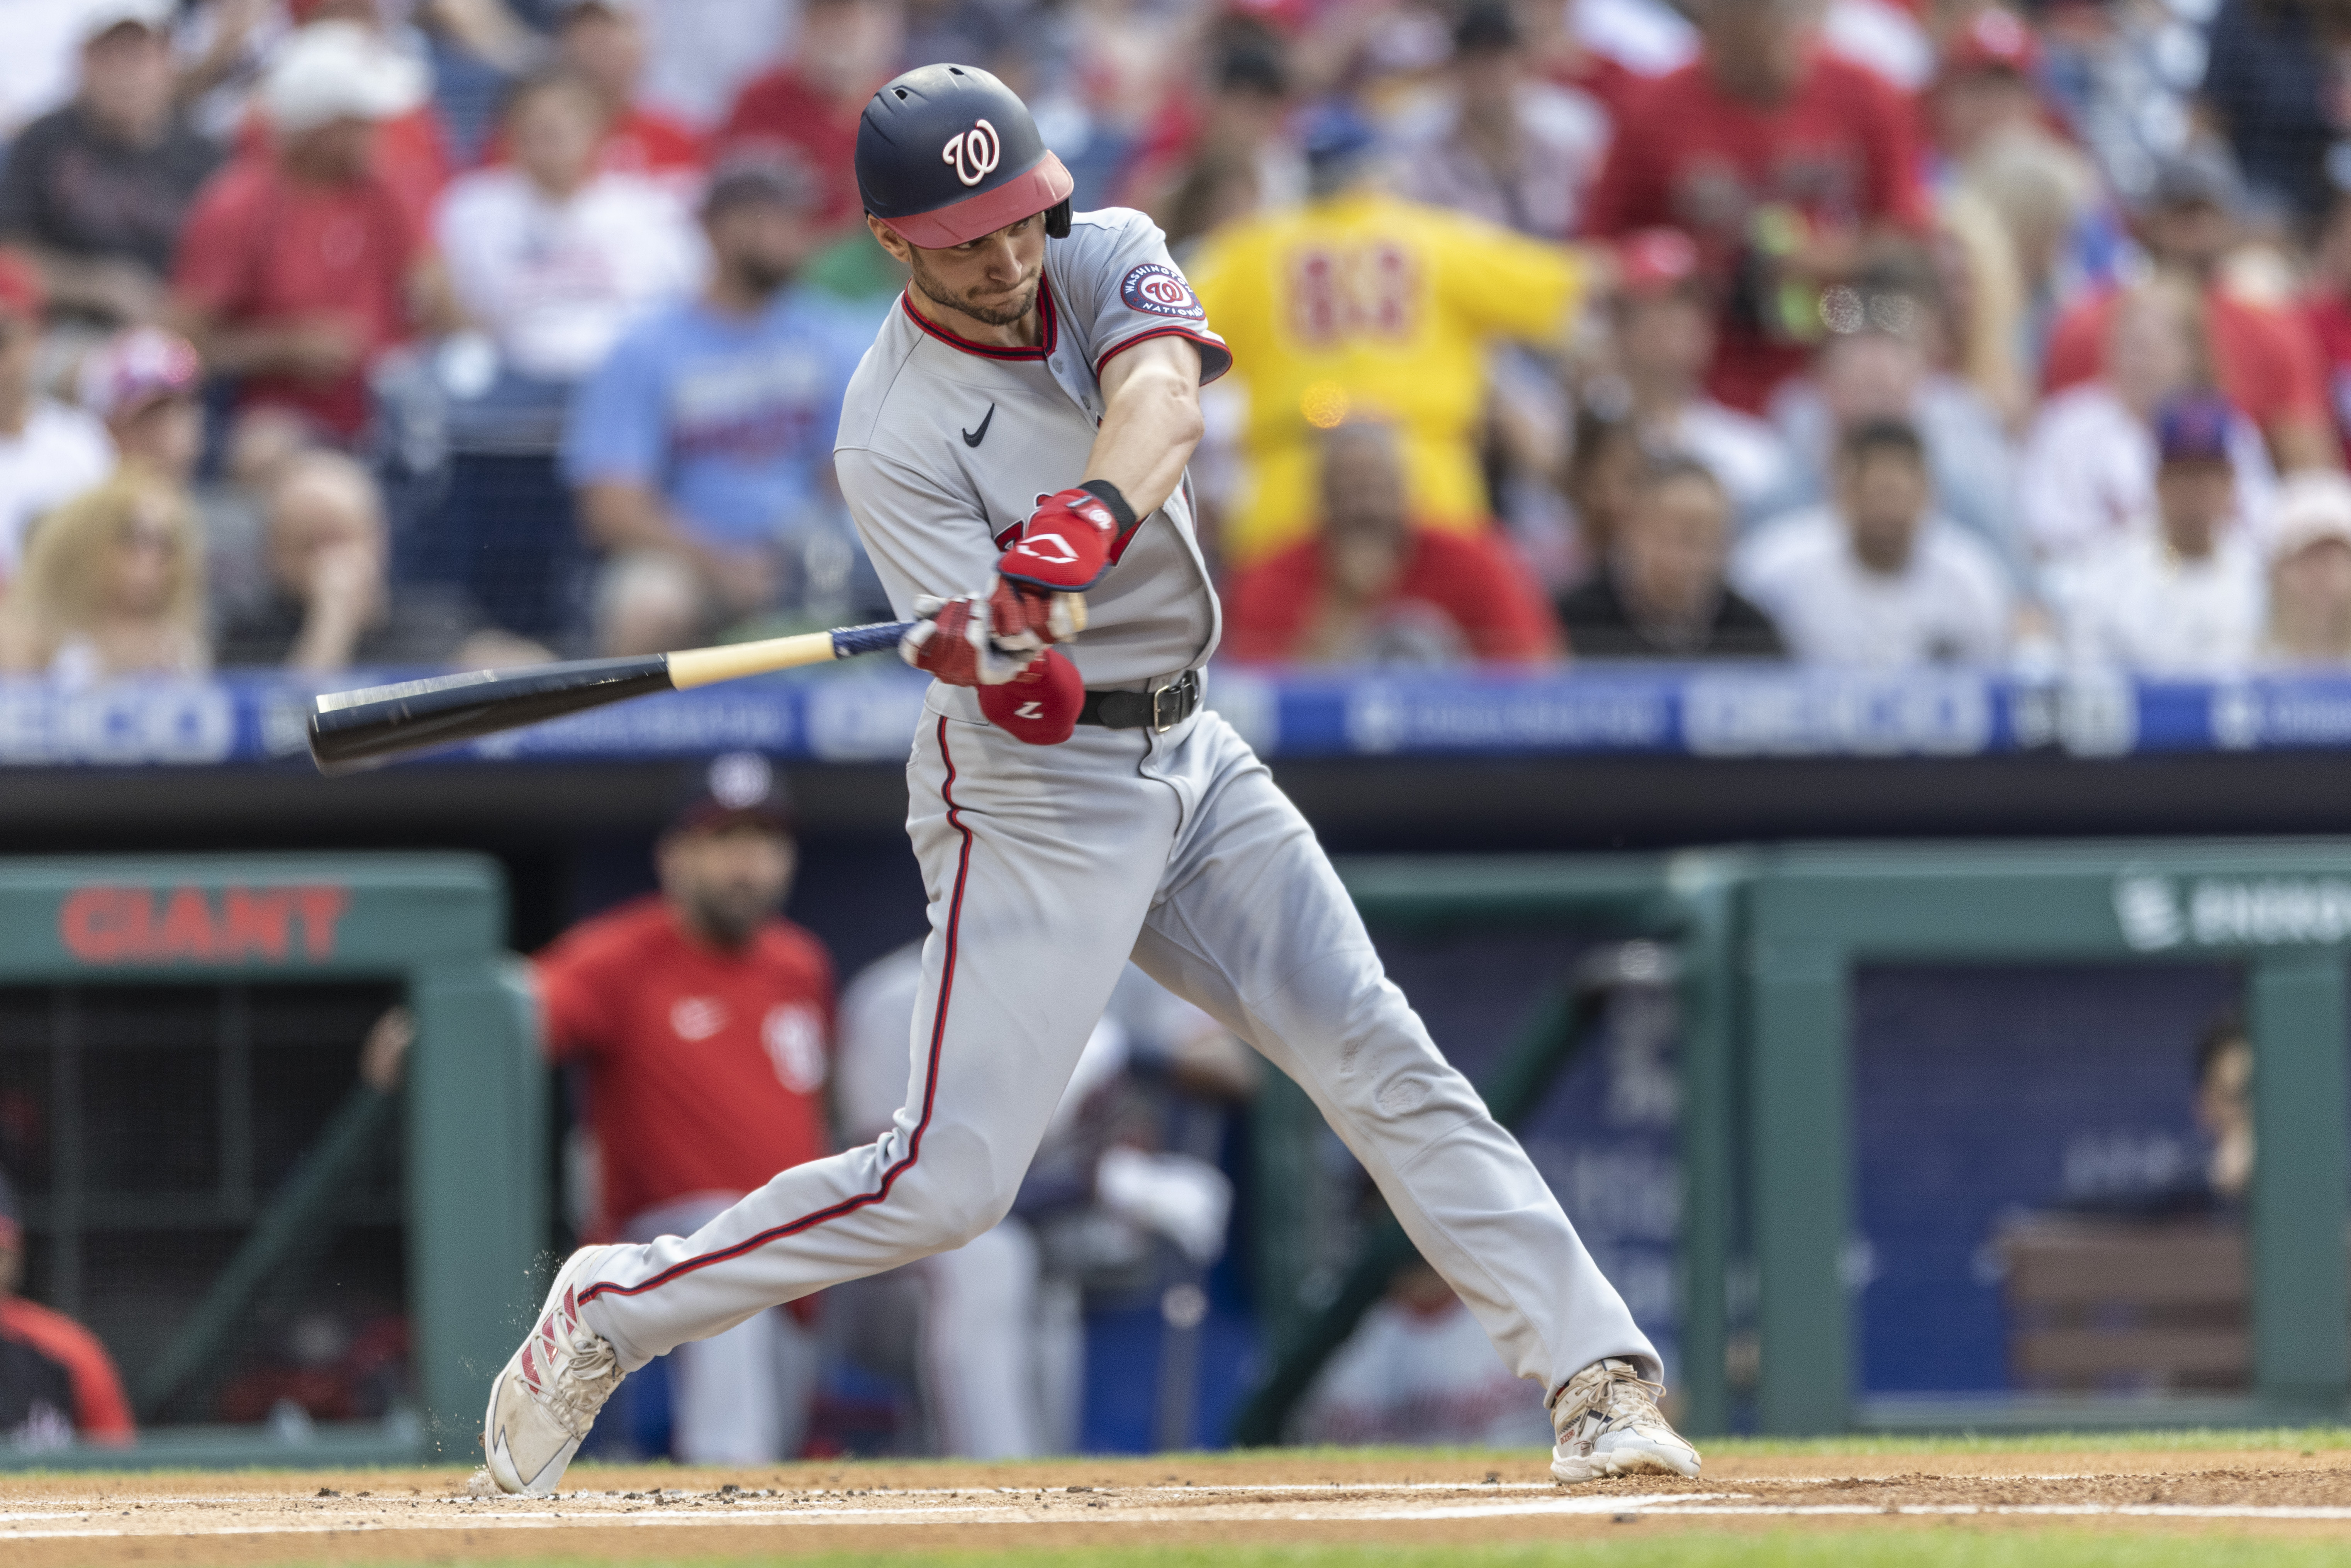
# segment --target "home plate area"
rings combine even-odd
[[[1970,1521],[1989,1528],[2070,1520],[2144,1530],[2176,1526],[2333,1534],[2351,1528],[2351,1451],[2324,1450],[1729,1453],[1715,1457],[1703,1479],[1625,1478],[1570,1489],[1549,1482],[1538,1455],[1264,1452],[977,1465],[943,1462],[806,1464],[741,1471],[579,1466],[561,1496],[542,1500],[502,1498],[465,1470],[20,1476],[0,1483],[0,1554],[11,1563],[333,1563],[653,1557],[1076,1545],[1088,1539],[1259,1542],[1576,1539],[1623,1531],[1749,1530],[1773,1519],[1825,1528],[1896,1529]]]

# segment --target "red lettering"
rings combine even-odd
[[[68,953],[87,963],[120,962],[143,946],[148,921],[144,891],[113,887],[82,887],[68,896],[59,908],[59,936]]]
[[[215,944],[220,957],[258,956],[281,961],[288,951],[288,922],[294,908],[294,895],[285,891],[231,888],[225,894],[222,922]]]
[[[338,922],[350,904],[347,887],[329,885],[293,890],[305,927],[305,952],[314,961],[331,957],[335,949]]]
[[[214,933],[211,913],[202,891],[193,887],[181,887],[173,893],[168,904],[154,956],[166,958],[211,958],[214,952]]]

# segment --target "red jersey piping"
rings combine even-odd
[[[927,1058],[922,1112],[903,1157],[887,1168],[873,1190],[855,1196],[779,1226],[771,1228],[724,1249],[679,1262],[641,1283],[625,1287],[605,1281],[579,1292],[581,1304],[605,1295],[631,1298],[711,1265],[732,1259],[886,1199],[897,1178],[918,1161],[923,1139],[935,1110],[938,1068],[949,1011],[957,956],[960,917],[970,864],[973,839],[971,831],[962,822],[951,792],[956,775],[948,748],[946,720],[942,716],[936,731],[946,775],[940,789],[949,824],[961,835],[962,842],[946,927],[942,977]]]
[[[1042,361],[1048,359],[1058,345],[1058,314],[1047,280],[1040,279],[1038,306],[1042,319],[1041,342],[1034,348],[1005,348],[981,344],[966,340],[928,319],[913,305],[910,293],[902,293],[901,305],[908,318],[923,331],[955,349],[972,355],[1005,361]]]

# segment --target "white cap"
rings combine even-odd
[[[83,8],[78,34],[85,47],[121,26],[134,25],[168,37],[177,9],[176,0],[92,0]]]
[[[2280,482],[2268,531],[2268,558],[2273,562],[2283,560],[2323,540],[2335,539],[2351,545],[2351,478],[2331,470],[2310,470],[2291,475]]]
[[[268,65],[259,96],[263,110],[276,130],[299,133],[346,118],[381,121],[405,114],[423,101],[430,89],[426,72],[418,62],[392,49],[362,25],[344,20],[324,20],[301,27],[285,38]]]

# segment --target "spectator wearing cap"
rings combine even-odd
[[[2315,471],[2294,476],[2283,486],[2267,530],[2268,614],[2261,655],[2265,663],[2292,668],[2351,667],[2351,483],[2336,473]]]
[[[1617,246],[1618,287],[1611,303],[1614,368],[1622,380],[1644,444],[1653,452],[1687,454],[1704,465],[1728,496],[1741,527],[1786,509],[1800,481],[1785,441],[1771,424],[1714,400],[1704,384],[1716,346],[1715,314],[1701,275],[1696,245],[1679,230],[1657,229],[1629,235]]]
[[[238,378],[240,411],[271,408],[297,412],[329,440],[348,444],[361,434],[371,414],[365,374],[371,360],[417,328],[446,319],[437,267],[402,196],[375,172],[374,138],[378,124],[413,108],[424,92],[421,73],[356,23],[323,20],[300,29],[279,48],[261,92],[273,136],[267,151],[238,158],[204,186],[182,236],[172,280],[175,324],[199,349],[213,371]]]
[[[2077,664],[2119,668],[2158,676],[2214,677],[2241,671],[2253,661],[2262,634],[2262,566],[2244,529],[2231,527],[2237,496],[2229,440],[2235,410],[2215,393],[2190,393],[2174,398],[2158,410],[2154,423],[2161,461],[2155,484],[2155,524],[2115,538],[2046,576],[2070,660]]]
[[[791,819],[765,758],[734,753],[710,764],[705,782],[676,814],[655,849],[661,891],[581,922],[539,955],[536,964],[545,1048],[551,1060],[580,1070],[595,1178],[582,1228],[594,1239],[647,1241],[663,1235],[685,1236],[781,1171],[831,1153],[825,1100],[835,1013],[833,962],[817,936],[779,915],[798,860]],[[674,1383],[673,1453],[682,1462],[754,1463],[797,1456],[816,1373],[815,1339],[792,1316],[809,1302],[758,1313],[719,1337],[684,1346],[669,1357]]]
[[[183,492],[191,485],[203,455],[205,416],[201,399],[204,366],[193,345],[177,334],[154,327],[134,327],[117,335],[85,358],[79,378],[80,406],[103,421],[122,465],[141,468]]]
[[[1961,164],[2006,136],[2042,134],[2043,110],[2034,78],[2040,67],[2040,49],[2031,26],[2012,10],[1987,5],[1967,16],[1946,44],[1938,73],[1926,96],[1925,106],[1933,152],[1948,163]]]
[[[2038,562],[2058,561],[2103,546],[2124,533],[2154,527],[2158,458],[2154,420],[2159,408],[2193,386],[2201,373],[2203,300],[2183,279],[2160,277],[2146,280],[2117,297],[2100,375],[2043,401],[2026,436],[2019,474],[2020,515],[2031,552]],[[2235,517],[2251,521],[2267,514],[2275,480],[2264,444],[2250,419],[2232,409],[2229,440],[2236,488]]]
[[[857,559],[831,476],[831,455],[843,393],[867,343],[858,323],[796,280],[820,238],[807,218],[820,196],[796,166],[750,154],[720,167],[703,202],[702,221],[711,256],[710,279],[698,297],[655,308],[628,330],[575,401],[565,434],[561,466],[576,492],[587,540],[609,558],[599,591],[598,640],[609,653],[648,653],[688,644],[707,632],[788,601],[804,605],[846,591],[846,575]]]
[[[1823,292],[1821,310],[1828,329],[1807,374],[1784,382],[1771,401],[1771,417],[1799,464],[1800,490],[1809,501],[1827,497],[1837,482],[1843,435],[1865,423],[1894,421],[1912,425],[1925,443],[1936,510],[1976,537],[2013,575],[2022,571],[2025,558],[2016,518],[2016,451],[2000,413],[1979,388],[1952,370],[1954,331],[1939,276],[1912,256],[1871,266],[1852,281]]]
[[[1632,503],[1612,538],[1607,556],[1592,580],[1561,598],[1557,611],[1572,648],[1583,659],[1784,658],[1787,650],[1770,616],[1727,584],[1726,574],[1731,520],[1729,493],[1708,466],[1690,456],[1670,456],[1645,465],[1635,484]]]
[[[2341,465],[2341,450],[2329,418],[2321,361],[2304,319],[2240,297],[2220,276],[2222,265],[2240,241],[2243,194],[2233,172],[2213,155],[2199,154],[2166,161],[2134,216],[2134,231],[2158,270],[2180,277],[2199,292],[2203,302],[2204,348],[2217,388],[2260,427],[2278,469]],[[2061,318],[2053,330],[2043,373],[2043,392],[2053,393],[2092,379],[2099,373],[2119,290],[2109,286],[2088,293]]]
[[[1405,201],[1379,187],[1376,133],[1353,110],[1332,105],[1309,116],[1302,134],[1312,183],[1311,200],[1295,211],[1259,213],[1212,237],[1186,270],[1204,306],[1230,346],[1247,403],[1238,446],[1246,470],[1241,498],[1228,516],[1223,542],[1228,561],[1244,569],[1311,536],[1316,520],[1322,434],[1355,416],[1393,421],[1405,460],[1409,511],[1417,526],[1462,533],[1483,532],[1493,516],[1479,448],[1493,350],[1506,343],[1557,344],[1573,324],[1590,280],[1608,269],[1608,258],[1538,242],[1465,215]]]
[[[54,313],[80,317],[110,327],[151,320],[158,313],[179,230],[197,191],[220,162],[216,148],[189,125],[175,106],[170,0],[105,0],[84,14],[79,90],[70,102],[30,124],[7,149],[5,171],[0,171],[0,239],[17,246],[39,267]]]
[[[1206,91],[1171,93],[1140,137],[1121,183],[1119,203],[1150,213],[1179,254],[1204,236],[1262,207],[1290,208],[1303,199],[1308,186],[1304,158],[1286,127],[1290,107],[1290,72],[1281,47],[1272,38],[1244,35],[1218,50]]]
[[[1774,387],[1803,367],[1817,319],[1787,303],[1816,297],[1818,287],[1851,274],[1867,244],[1913,241],[1928,228],[1928,208],[1918,177],[1911,110],[1878,77],[1819,47],[1811,0],[1698,0],[1694,9],[1705,38],[1703,55],[1635,99],[1620,123],[1585,220],[1586,233],[1609,237],[1674,225],[1691,234],[1721,311],[1719,341],[1708,384],[1730,406],[1761,413]]]
[[[500,120],[514,161],[463,174],[446,190],[435,222],[438,245],[457,308],[496,342],[506,362],[522,375],[545,382],[576,382],[602,363],[628,321],[654,304],[686,296],[701,282],[705,259],[699,236],[674,193],[642,174],[614,172],[599,166],[608,124],[607,100],[589,81],[569,74],[552,74],[527,79],[512,90]]]
[[[204,550],[198,515],[183,492],[159,475],[128,466],[94,488],[84,491],[37,522],[0,614],[0,671],[45,674],[70,685],[124,675],[199,676],[211,666],[206,621]]]
[[[35,267],[13,253],[0,250],[0,587],[19,569],[27,533],[35,520],[70,497],[100,482],[114,466],[115,455],[103,424],[88,412],[54,400],[37,390],[46,296]]]
[[[2011,627],[2010,589],[2000,559],[1972,536],[1934,512],[1925,444],[1916,428],[1899,420],[1875,420],[1852,427],[1840,442],[1834,502],[1767,524],[1735,552],[1730,580],[1773,621],[1795,657],[1810,664],[1854,668],[1895,669],[1939,664],[1990,664],[2004,654]]]
[[[0,1439],[19,1451],[53,1449],[78,1442],[123,1448],[136,1440],[131,1413],[112,1358],[96,1336],[74,1320],[21,1296],[26,1247],[20,1207],[13,1185],[0,1175]]]
[[[1561,651],[1557,628],[1526,567],[1494,531],[1469,536],[1414,527],[1395,432],[1375,423],[1342,424],[1322,438],[1321,514],[1318,536],[1286,549],[1235,579],[1227,602],[1223,652],[1237,662],[1322,664],[1449,664],[1468,661],[1530,663],[1557,659]]]
[[[646,60],[644,0],[557,0],[554,32],[557,68],[589,84],[601,102],[606,126],[596,156],[601,172],[642,176],[680,185],[699,183],[708,157],[703,137],[681,120],[643,102],[638,92]],[[496,164],[512,156],[507,132],[502,125],[494,131],[483,162]]]
[[[274,476],[265,507],[264,555],[267,586],[257,602],[230,606],[223,618],[217,653],[224,666],[274,666],[321,675],[360,667],[462,665],[475,668],[538,662],[553,656],[546,649],[483,624],[479,614],[459,591],[434,583],[403,584],[395,591],[387,576],[388,539],[381,497],[364,466],[341,453],[313,449],[287,457]]]
[[[899,68],[904,42],[904,13],[893,0],[809,0],[802,5],[791,57],[744,87],[713,140],[723,153],[781,151],[819,174],[819,200],[809,217],[830,232],[853,224],[862,210],[853,174],[857,129],[867,99]]]
[[[1400,157],[1396,190],[1409,199],[1454,209],[1540,239],[1562,242],[1575,231],[1581,205],[1605,153],[1611,127],[1605,111],[1589,95],[1543,80],[1536,74],[1512,9],[1498,0],[1479,0],[1456,24],[1447,89],[1440,99],[1395,129]]]

